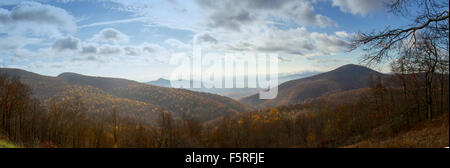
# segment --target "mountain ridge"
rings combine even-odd
[[[301,103],[307,99],[316,98],[326,94],[368,87],[369,83],[371,77],[380,76],[383,78],[387,76],[383,74],[363,66],[352,64],[348,64],[330,71],[312,76],[295,80],[293,80],[283,83],[278,86],[278,94],[276,98],[267,100],[263,100],[259,99],[259,95],[257,94],[241,99],[241,102],[256,107],[260,108],[273,107]]]
[[[250,96],[259,92],[260,91],[264,90],[265,89],[257,88],[207,88],[201,87],[203,88],[185,88],[188,90],[199,92],[203,92],[217,94],[223,96],[229,97],[234,99],[239,100],[248,96]],[[292,80],[308,77],[320,73],[317,71],[307,71],[307,72],[278,76],[278,80],[279,84]],[[159,79],[153,81],[145,82],[146,84],[158,86],[163,87],[171,87],[171,81],[167,79],[163,78],[159,78]],[[194,84],[198,84],[202,86],[203,86],[201,81],[193,80],[185,80],[183,81],[191,83],[191,86],[194,86]],[[244,79],[247,80],[247,78]]]
[[[18,76],[20,80],[32,88],[33,96],[45,103],[53,99],[61,99],[65,97],[73,97],[74,93],[81,92],[89,95],[81,96],[85,99],[96,100],[95,102],[109,104],[119,103],[122,102],[121,106],[126,106],[134,109],[128,111],[138,112],[138,110],[147,109],[146,111],[155,111],[156,108],[160,111],[167,111],[173,114],[177,118],[184,116],[195,118],[204,121],[230,114],[243,112],[253,109],[249,106],[241,103],[230,98],[212,94],[196,92],[183,89],[167,88],[157,86],[153,86],[135,81],[125,79],[90,76],[67,72],[61,74],[55,77],[47,76],[19,69],[7,68],[1,68],[0,71],[10,76]],[[138,103],[142,108],[131,106]],[[152,114],[154,119],[156,114]]]

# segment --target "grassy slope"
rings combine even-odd
[[[353,145],[347,146],[345,147],[354,148],[416,148],[441,148],[449,146],[449,113],[447,113],[431,121],[425,122],[417,125],[409,130],[402,133],[394,137],[379,139],[375,138],[363,141]]]

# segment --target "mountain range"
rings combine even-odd
[[[207,88],[201,87],[203,88],[188,88],[186,89],[199,92],[203,92],[216,94],[232,98],[238,100],[245,97],[255,94],[263,90],[259,88]],[[308,77],[317,74],[321,73],[320,72],[314,71],[310,71],[306,72],[292,74],[289,74],[279,75],[278,79],[278,83],[283,83],[287,81]],[[171,87],[171,81],[167,79],[162,78],[158,78],[160,79],[154,81],[146,82],[147,84],[152,85],[164,87]],[[193,80],[184,80],[184,82],[189,82],[193,87],[195,83],[201,86],[202,82],[201,81]],[[245,79],[247,82],[248,78],[247,77],[243,79]]]
[[[169,112],[176,118],[186,117],[197,118],[202,121],[206,121],[212,119],[222,116],[252,110],[252,107],[249,106],[227,97],[208,93],[196,92],[188,90],[154,86],[126,79],[99,77],[89,76],[73,73],[63,73],[55,77],[41,75],[19,69],[1,68],[0,72],[12,76],[16,76],[24,83],[31,87],[33,96],[48,105],[53,100],[71,100],[80,97],[91,112],[97,112],[101,109],[115,108],[115,110],[120,111],[121,115],[133,117],[138,117],[151,120],[155,119],[160,112]]]
[[[146,83],[142,83],[125,79],[89,76],[69,72],[63,73],[55,77],[41,75],[23,70],[8,68],[1,68],[0,73],[5,73],[11,76],[16,76],[24,83],[31,87],[33,96],[48,106],[53,100],[62,101],[73,100],[77,98],[81,98],[91,112],[98,112],[100,108],[104,110],[113,109],[119,111],[121,115],[125,116],[142,118],[145,120],[153,121],[160,112],[169,112],[176,118],[188,117],[206,121],[213,120],[226,115],[230,115],[261,108],[272,107],[302,103],[323,96],[342,92],[346,95],[352,94],[357,92],[347,92],[353,90],[366,88],[370,86],[370,81],[375,77],[387,78],[389,75],[383,74],[365,67],[357,65],[349,64],[328,72],[302,78],[290,80],[279,85],[277,97],[273,99],[261,100],[257,93],[260,89],[237,88],[204,90],[203,88],[190,90],[184,89],[170,88],[170,81],[162,78],[156,81]],[[221,95],[233,94],[237,92],[236,96],[246,94],[250,95],[238,101]]]

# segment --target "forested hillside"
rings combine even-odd
[[[221,96],[205,93],[200,93],[182,89],[177,89],[153,86],[133,81],[122,79],[86,76],[73,73],[64,73],[56,77],[49,77],[17,69],[8,69],[3,68],[0,71],[5,74],[12,77],[14,76],[31,88],[32,96],[37,98],[43,103],[48,104],[54,101],[65,101],[78,98],[85,104],[90,112],[102,111],[103,109],[120,111],[120,115],[128,117],[138,115],[146,116],[141,118],[151,121],[157,116],[156,111],[161,112],[166,111],[172,114],[176,118],[186,117],[190,118],[194,117],[204,121],[216,118],[220,116],[246,111],[252,108],[229,98]]]
[[[10,142],[26,147],[439,147],[448,146],[448,92],[448,77],[437,74],[436,84],[432,88],[433,101],[429,104],[423,83],[424,74],[393,75],[388,78],[370,77],[366,88],[354,89],[338,92],[330,92],[317,97],[306,98],[302,103],[298,103],[253,111],[237,111],[230,114],[223,114],[224,109],[232,108],[236,103],[219,102],[224,106],[192,105],[190,101],[183,102],[179,97],[192,97],[208,103],[208,98],[216,100],[217,95],[181,90],[185,95],[176,96],[171,99],[193,107],[208,109],[213,108],[219,111],[215,119],[204,122],[195,115],[186,115],[203,110],[192,108],[184,110],[180,117],[174,117],[177,113],[170,112],[171,108],[164,110],[154,104],[163,103],[171,103],[170,99],[160,99],[165,101],[148,101],[154,98],[148,94],[159,91],[170,88],[147,87],[143,84],[126,81],[113,85],[89,84],[85,80],[95,80],[95,77],[84,77],[75,84],[63,87],[62,91],[42,103],[32,93],[32,88],[23,83],[16,77],[7,76],[3,74],[0,79],[1,97],[1,134]],[[61,83],[70,83],[70,80],[59,78],[48,78]],[[348,88],[358,88],[361,84],[354,83]]]
[[[381,78],[382,80],[388,76],[365,67],[357,65],[350,64],[338,68],[329,72],[324,73],[301,79],[289,81],[282,84],[278,87],[278,95],[275,99],[263,100],[260,99],[258,94],[241,99],[241,102],[260,108],[271,107],[301,103],[307,99],[319,97],[325,94],[333,93],[355,89],[366,88],[368,87],[371,79]]]

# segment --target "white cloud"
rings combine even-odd
[[[145,58],[151,58],[155,61],[161,63],[168,63],[169,59],[172,53],[165,48],[157,44],[149,43],[144,43],[140,45],[140,47],[142,51],[142,56]]]
[[[0,8],[0,23],[2,23],[3,27],[0,31],[7,31],[3,33],[22,35],[41,36],[48,37],[56,37],[61,35],[61,33],[68,32],[72,32],[76,31],[76,27],[75,18],[63,9],[54,6],[42,4],[35,2],[23,2],[14,7],[10,11],[2,8]]]
[[[0,1],[0,6],[4,6],[15,5],[25,2],[30,1],[28,0],[4,0]],[[52,0],[56,2],[61,2],[65,3],[68,2],[73,1],[75,0]],[[48,2],[48,0],[34,0],[32,1],[41,2]]]
[[[176,39],[171,39],[173,38],[169,39],[168,39],[164,41],[164,43],[169,45],[170,46],[175,48],[176,49],[188,49],[192,48],[191,45],[184,43]]]
[[[56,51],[73,50],[79,50],[80,46],[80,40],[77,38],[71,36],[67,36],[69,37],[66,37],[58,39],[53,43],[52,48],[52,49]]]
[[[94,35],[94,36],[89,40],[93,42],[108,43],[125,43],[129,41],[129,37],[123,33],[118,30],[111,28],[104,28],[106,29],[102,29],[99,33]]]
[[[101,62],[103,63],[104,61],[93,55],[87,55],[89,56],[80,57],[76,57],[71,59],[71,62]]]
[[[96,54],[98,51],[98,44],[94,43],[83,43],[81,50],[81,53],[84,54]]]
[[[387,0],[332,0],[332,6],[337,6],[339,7],[341,11],[354,14],[366,15],[367,13],[375,11],[382,9],[382,8],[384,4]]]
[[[206,33],[205,34],[199,35],[195,37],[195,41],[200,44],[204,43],[217,44],[218,42],[218,40],[210,35],[211,34]]]
[[[77,28],[84,28],[100,26],[112,25],[119,24],[135,22],[139,22],[148,20],[148,18],[146,17],[136,17],[138,18],[125,19],[109,21],[99,22],[83,25],[82,25]]]
[[[309,3],[300,3],[296,4],[291,5],[293,6],[288,7],[288,10],[284,10],[290,18],[296,23],[300,25],[306,25],[306,26],[310,25],[322,27],[334,26],[338,26],[337,25],[334,21],[327,17],[322,15],[318,14],[315,13],[313,5]]]
[[[137,56],[141,55],[141,49],[139,47],[133,46],[126,46],[128,47],[124,47],[125,54],[128,55],[133,56]]]
[[[211,14],[207,17],[206,25],[212,28],[222,28],[230,30],[239,31],[244,27],[250,25],[259,25],[264,23],[273,19],[281,19],[288,22],[293,22],[302,26],[317,26],[321,27],[338,26],[334,21],[327,17],[316,13],[313,4],[314,1],[305,0],[301,1],[281,0],[273,1],[261,0],[257,1],[251,0],[236,0],[222,1],[218,2],[213,0],[196,0],[197,4]]]
[[[325,55],[330,55],[335,52],[338,52],[344,50],[348,47],[349,43],[349,42],[344,39],[340,38],[336,37],[338,36],[329,35],[322,33],[313,32],[312,34],[311,32],[310,38],[315,40],[315,45],[317,49]]]
[[[44,59],[53,57],[55,54],[55,52],[50,48],[41,48],[36,51],[31,51],[25,48],[19,48],[13,51],[14,54],[13,57],[23,60],[26,60],[30,58],[37,58]]]
[[[339,35],[313,32],[309,32],[305,27],[283,30],[275,28],[270,28],[266,27],[254,32],[246,32],[247,36],[241,37],[239,33],[229,34],[225,37],[220,36],[217,38],[227,38],[225,39],[221,39],[222,42],[215,45],[210,48],[227,50],[237,52],[245,52],[249,51],[252,52],[273,53],[295,55],[303,56],[307,57],[321,55],[332,55],[337,52],[345,50],[348,46],[347,38],[341,37],[347,32],[338,32]]]
[[[40,43],[42,40],[35,38],[30,38],[19,36],[7,36],[9,37],[0,38],[0,49],[7,50],[13,50],[21,48],[29,44],[33,44]]]
[[[110,56],[114,55],[118,55],[122,54],[122,48],[120,46],[114,45],[105,44],[105,45],[100,46],[98,50],[98,54],[102,55],[106,55]]]
[[[285,30],[273,29],[268,29],[265,33],[249,42],[249,43],[254,45],[256,50],[264,52],[278,52],[298,55],[302,55],[306,52],[312,51],[314,48],[313,44],[311,40],[307,38],[308,34],[307,29],[303,27],[301,28]]]
[[[335,35],[342,38],[345,38],[350,36],[350,34],[349,34],[344,31],[338,31],[334,33],[336,34]]]
[[[157,44],[148,43],[144,43],[143,45],[142,43],[142,51],[146,53],[157,53],[164,50],[164,48]]]

